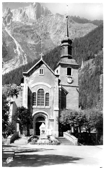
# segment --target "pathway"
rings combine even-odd
[[[59,137],[57,138],[60,143],[60,145],[73,145],[73,143],[70,143],[72,142],[63,137]]]
[[[15,154],[14,160],[5,166],[14,167],[25,167],[48,168],[57,168],[64,167],[62,168],[82,167],[82,166],[86,168],[88,167],[92,168],[92,167],[97,169],[103,167],[102,158],[103,160],[103,149],[97,146],[80,146],[62,145],[55,146],[51,145],[33,145],[29,144],[25,145],[19,146],[15,148],[16,153]]]

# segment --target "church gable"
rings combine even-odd
[[[51,73],[55,76],[55,74],[53,70],[49,67],[45,61],[41,58],[37,63],[26,72],[23,72],[23,76],[24,75],[29,77],[30,76],[43,65],[44,65],[49,69]],[[41,74],[44,74],[42,72],[41,70]]]
[[[40,83],[45,84],[47,84],[51,86],[54,86],[55,82],[56,76],[55,74],[49,66],[41,59],[38,63],[37,63],[29,70],[25,73],[24,74],[25,77],[27,77],[28,82],[27,80],[29,86],[31,87],[35,85],[33,84],[37,84],[35,83],[40,84],[38,83],[42,84]]]

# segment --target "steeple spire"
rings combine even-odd
[[[68,15],[66,16],[67,22],[67,29],[66,36],[69,37],[69,33],[68,26]]]
[[[68,6],[67,4],[67,8],[66,21],[66,37],[69,37],[69,33],[68,26]]]
[[[72,59],[72,41],[69,37],[69,33],[68,22],[68,10],[67,8],[66,21],[65,26],[66,24],[65,29],[66,27],[65,33],[65,37],[61,42],[61,58],[64,58],[64,60],[67,59]],[[68,8],[68,5],[67,6]]]

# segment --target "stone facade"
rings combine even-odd
[[[64,63],[65,64],[61,63],[63,64],[59,63],[61,64],[56,68],[55,73],[58,71],[56,70],[58,70],[60,82],[60,87],[61,87],[65,88],[63,89],[66,90],[67,94],[66,95],[66,109],[78,109],[79,105],[79,100],[78,85],[78,67],[75,67],[70,64],[71,65]],[[67,68],[70,68],[71,70],[71,75],[69,76],[68,74],[67,76]],[[70,83],[68,79],[70,78],[71,77],[72,81],[71,79],[72,82]]]
[[[30,70],[24,73],[23,72],[24,77],[23,92],[23,106],[26,108],[30,108],[33,118],[33,127],[35,136],[40,134],[40,129],[39,129],[42,123],[44,123],[48,131],[51,131],[54,136],[59,136],[59,124],[58,122],[60,110],[65,109],[78,109],[79,102],[78,83],[78,66],[74,61],[74,65],[70,62],[66,63],[66,62],[58,63],[56,70],[54,71],[46,64],[42,58],[30,69]],[[68,73],[71,75],[67,75],[68,69],[72,71]],[[48,94],[48,100],[47,102],[46,94]],[[39,90],[42,92],[39,97]],[[35,96],[33,99],[33,94],[35,94]],[[71,81],[67,80],[71,78]],[[73,59],[68,59],[73,61]],[[41,103],[39,103],[40,101],[41,99]]]
[[[33,122],[34,134],[39,135],[40,130],[39,128],[42,122],[46,124],[46,128],[49,129],[53,129],[53,135],[58,136],[58,121],[57,123],[59,112],[59,106],[58,97],[59,95],[58,76],[56,76],[49,66],[41,59],[34,67],[27,72],[22,74],[24,75],[23,101],[23,106],[27,108],[30,108],[33,118]],[[34,105],[33,103],[33,96],[34,92],[36,94],[35,99],[36,97]],[[48,94],[48,101],[46,101],[46,94]],[[40,89],[43,93],[39,95],[39,91]],[[43,72],[43,74],[40,73],[41,69]],[[39,103],[40,101],[40,100],[44,103]],[[44,99],[42,99],[38,97],[42,97]],[[48,102],[47,104],[45,103]]]

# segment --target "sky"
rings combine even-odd
[[[78,16],[92,20],[98,19],[97,20],[103,19],[103,4],[101,3],[63,3],[65,2],[59,3],[49,3],[43,2],[42,4],[48,8],[52,13],[57,13],[64,14],[68,13],[68,15],[77,16]],[[16,9],[16,8],[28,6],[31,2],[3,2],[2,4],[3,10],[7,7],[11,8],[12,9]],[[67,6],[68,4],[68,8]]]

